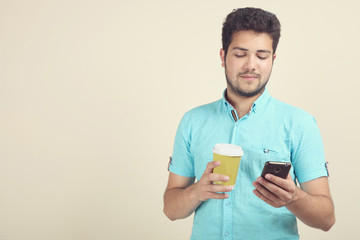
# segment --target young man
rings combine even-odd
[[[220,51],[222,65],[225,69],[227,87],[221,100],[191,110],[185,114],[180,124],[176,135],[167,188],[164,195],[164,212],[169,219],[174,220],[188,217],[195,211],[192,235],[191,239],[299,239],[297,228],[296,217],[309,226],[328,231],[335,222],[334,208],[329,189],[322,140],[314,118],[306,112],[272,98],[266,88],[276,56],[275,52],[280,36],[280,23],[274,14],[255,8],[236,9],[228,15],[224,23],[222,35],[223,47]],[[230,143],[242,146],[244,153],[241,161],[235,186],[215,185],[214,181],[228,181],[228,177],[213,173],[213,169],[221,163],[212,161],[212,147],[217,143]],[[266,178],[259,177],[266,161],[292,162],[292,168],[286,180],[267,173]]]

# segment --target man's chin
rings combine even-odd
[[[241,97],[253,97],[260,94],[264,91],[265,86],[263,87],[258,89],[252,90],[235,89],[232,89],[232,92]]]

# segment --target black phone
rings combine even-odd
[[[269,173],[282,178],[285,180],[291,168],[291,163],[289,162],[281,162],[269,161],[264,164],[264,167],[261,175],[261,177],[265,178],[265,176],[268,172]]]

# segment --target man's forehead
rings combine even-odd
[[[273,48],[272,43],[273,45],[273,40],[271,36],[267,33],[260,32],[260,33],[252,31],[248,30],[250,31],[239,31],[233,34],[231,41],[230,46],[229,46],[231,50],[253,51],[268,52],[272,52]]]

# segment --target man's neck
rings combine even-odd
[[[260,97],[263,92],[263,91],[258,94],[251,97],[240,96],[233,93],[227,88],[226,92],[226,96],[227,100],[235,109],[237,113],[237,115],[239,119],[246,115],[248,113],[249,113],[252,107],[254,102]]]

